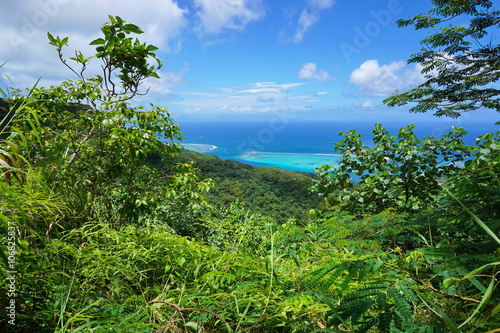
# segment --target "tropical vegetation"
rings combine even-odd
[[[484,133],[473,146],[463,143],[464,129],[455,128],[440,138],[415,136],[413,124],[402,128],[395,137],[379,123],[373,130],[373,145],[368,145],[355,130],[345,131],[334,149],[343,155],[338,166],[322,166],[314,176],[268,168],[261,169],[184,150],[179,145],[183,134],[166,109],[155,105],[137,106],[131,103],[135,96],[145,93],[143,81],[156,77],[163,63],[155,56],[156,47],[138,41],[141,28],[112,16],[102,28],[103,36],[90,43],[97,48],[94,57],[63,55],[69,39],[47,35],[62,62],[77,78],[52,87],[33,87],[26,91],[3,89],[0,101],[0,165],[1,313],[0,331],[11,332],[499,332],[500,322],[500,203],[500,133]],[[436,14],[462,13],[483,17],[475,8],[488,7],[489,1],[434,1]],[[86,74],[91,61],[100,61],[102,73]]]

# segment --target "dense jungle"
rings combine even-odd
[[[140,41],[141,28],[112,15],[102,27],[102,36],[90,43],[96,48],[92,59],[80,53],[68,59],[64,52],[69,38],[46,35],[63,64],[74,78],[49,88],[36,85],[25,90],[3,89],[0,102],[0,177],[1,303],[0,332],[429,332],[500,332],[500,141],[500,133],[484,133],[473,146],[464,144],[465,130],[455,127],[442,137],[418,138],[412,124],[402,127],[397,135],[390,135],[381,122],[374,126],[370,145],[354,130],[347,129],[332,149],[343,156],[338,166],[323,166],[312,174],[256,167],[182,149],[182,130],[164,106],[133,104],[134,97],[145,92],[144,79],[157,77],[163,62],[155,56],[156,47]],[[433,12],[398,22],[402,26],[429,29],[446,25],[423,41],[429,48],[413,55],[408,61],[422,63],[429,76],[423,85],[389,97],[385,102],[394,107],[416,102],[414,112],[435,111],[437,116],[459,117],[462,111],[480,112],[475,106],[500,110],[499,90],[484,86],[498,81],[500,45],[475,46],[463,40],[480,36],[488,27],[498,26],[500,12],[482,12],[482,1],[453,1],[453,6],[435,0]],[[447,28],[446,19],[467,13],[472,23],[467,27]],[[87,74],[85,70],[89,61],[101,61],[103,72]],[[443,46],[452,63],[442,63],[432,51]]]

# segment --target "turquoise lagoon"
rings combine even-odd
[[[291,153],[256,152],[251,152],[238,156],[238,159],[246,162],[264,166],[277,167],[287,170],[290,170],[306,172],[314,172],[315,169],[325,164],[330,165],[338,165],[341,155],[339,154],[313,154]]]
[[[306,172],[314,172],[315,169],[325,164],[330,165],[337,165],[342,155],[338,154],[292,153],[272,152],[261,152],[253,151],[231,158],[232,159],[248,164],[256,166],[278,167],[287,170]],[[182,144],[183,148],[201,153],[218,155],[218,146],[206,144],[199,144],[185,143]]]
[[[303,121],[295,120],[281,126],[273,122],[257,122],[201,121],[180,123],[180,127],[184,137],[182,144],[186,149],[193,150],[201,153],[215,155],[222,159],[230,159],[256,166],[278,167],[287,170],[306,172],[313,172],[322,165],[337,165],[340,157],[334,149],[334,143],[342,139],[340,132],[354,129],[361,134],[364,144],[369,146],[373,144],[371,132],[375,122],[365,121]],[[475,144],[475,138],[486,133],[498,131],[499,127],[495,125],[493,120],[480,122],[466,121],[460,122],[440,121],[436,120],[416,123],[415,132],[418,137],[429,136],[439,137],[450,130],[451,125],[463,126],[469,133],[465,138],[466,144]],[[396,135],[400,127],[405,125],[398,122],[383,122],[385,127],[392,135]]]

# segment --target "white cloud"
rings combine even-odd
[[[109,1],[93,0],[50,0],[42,1],[21,2],[21,1],[10,2],[10,9],[0,12],[0,29],[4,30],[9,27],[14,29],[19,39],[26,39],[31,43],[41,39],[46,43],[46,32],[49,31],[54,34],[78,34],[91,37],[97,35],[102,24],[108,21],[108,15],[119,16],[126,21],[140,26],[146,32],[142,37],[149,43],[162,44],[178,34],[180,30],[186,23],[185,16],[186,10],[180,8],[177,3],[172,0],[143,0],[139,2],[135,0],[121,0],[119,6]],[[14,11],[17,15],[11,15]]]
[[[298,74],[298,78],[311,81],[324,81],[333,80],[334,78],[329,75],[325,70],[318,69],[316,64],[312,63],[306,63],[301,69]]]
[[[249,93],[253,94],[260,93],[285,93],[289,91],[291,89],[299,86],[303,84],[304,83],[294,83],[282,84],[278,84],[274,82],[257,82],[259,83],[252,84],[253,88],[245,89],[240,91],[240,92],[245,93]]]
[[[373,109],[374,107],[373,103],[371,101],[367,100],[362,104],[362,108],[365,109]]]
[[[332,7],[334,3],[334,0],[307,0],[307,2],[311,7],[316,8],[321,10],[328,9]]]
[[[315,102],[318,96],[304,95],[296,92],[295,89],[305,83],[285,83],[281,84],[273,82],[258,82],[249,85],[245,88],[231,88],[217,89],[211,92],[206,91],[178,93],[183,99],[171,102],[173,108],[178,109],[182,108],[183,112],[188,113],[219,114],[258,114],[275,112],[283,110],[287,110],[293,112],[301,111],[305,112],[311,109],[307,104]]]
[[[248,105],[244,106],[239,106],[224,104],[220,109],[218,109],[219,113],[252,113],[253,109],[252,107]]]
[[[227,29],[239,30],[245,27],[249,22],[261,19],[266,14],[260,0],[195,0],[195,4],[199,10],[198,10],[197,14],[200,20],[202,30],[207,33],[212,34],[217,34]]]
[[[423,81],[423,76],[420,72],[421,68],[418,66],[407,66],[404,61],[392,62],[389,64],[380,66],[378,60],[367,60],[358,68],[353,71],[350,76],[349,82],[355,85],[358,89],[358,93],[362,95],[377,96],[385,97],[396,91],[404,89],[417,85]]]
[[[168,50],[175,39],[174,48],[179,49],[178,37],[187,23],[186,18],[187,10],[180,8],[175,0],[143,0],[139,2],[135,0],[121,0],[119,5],[111,1],[93,0],[45,0],[43,1],[3,1],[0,15],[0,59],[7,60],[7,64],[2,68],[2,72],[9,74],[17,86],[25,87],[42,75],[42,84],[53,83],[72,77],[72,73],[59,62],[55,48],[48,45],[47,32],[51,32],[54,36],[69,37],[69,47],[64,49],[65,55],[72,56],[75,49],[81,50],[86,56],[94,53],[94,48],[88,45],[90,41],[98,37],[101,25],[109,20],[108,15],[119,16],[126,21],[140,26],[145,32],[139,38],[143,41],[160,47],[163,51]],[[99,66],[89,67],[89,71],[99,70]]]
[[[140,104],[147,104],[153,100],[162,102],[181,99],[178,95],[172,91],[173,88],[182,86],[186,83],[184,77],[189,71],[189,66],[187,63],[184,68],[177,72],[161,69],[158,74],[160,77],[159,79],[153,78],[149,78],[143,82],[141,93],[142,92],[148,91],[148,94],[144,95],[136,96],[135,101]]]
[[[334,5],[335,0],[307,0],[305,8],[302,10],[297,22],[295,32],[291,38],[291,41],[297,43],[301,42],[304,37],[306,33],[314,24],[320,20],[321,15],[321,11],[329,9]]]
[[[320,17],[318,13],[316,12],[311,12],[307,9],[303,9],[299,18],[297,30],[293,37],[293,41],[297,43],[301,41],[303,39],[304,35],[309,29],[312,25],[318,21]]]
[[[335,1],[333,0],[307,0],[307,2],[311,7],[321,9],[327,9],[333,6],[333,5]]]

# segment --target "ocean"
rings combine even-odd
[[[287,170],[306,172],[313,172],[323,164],[336,165],[340,156],[334,152],[334,143],[341,140],[340,132],[354,129],[361,134],[364,144],[370,146],[372,142],[371,132],[374,127],[375,122],[363,121],[281,121],[273,120],[267,121],[194,121],[178,122],[184,137],[182,144],[184,148],[207,154],[212,154],[224,159],[231,159],[256,166],[278,167]],[[494,121],[464,121],[439,118],[433,121],[412,122],[415,126],[414,131],[420,139],[425,136],[439,137],[449,131],[452,125],[464,128],[468,133],[465,138],[466,144],[475,144],[476,137],[499,130],[500,126],[494,125]],[[381,122],[392,135],[397,135],[399,128],[407,125],[400,122],[389,122]]]

